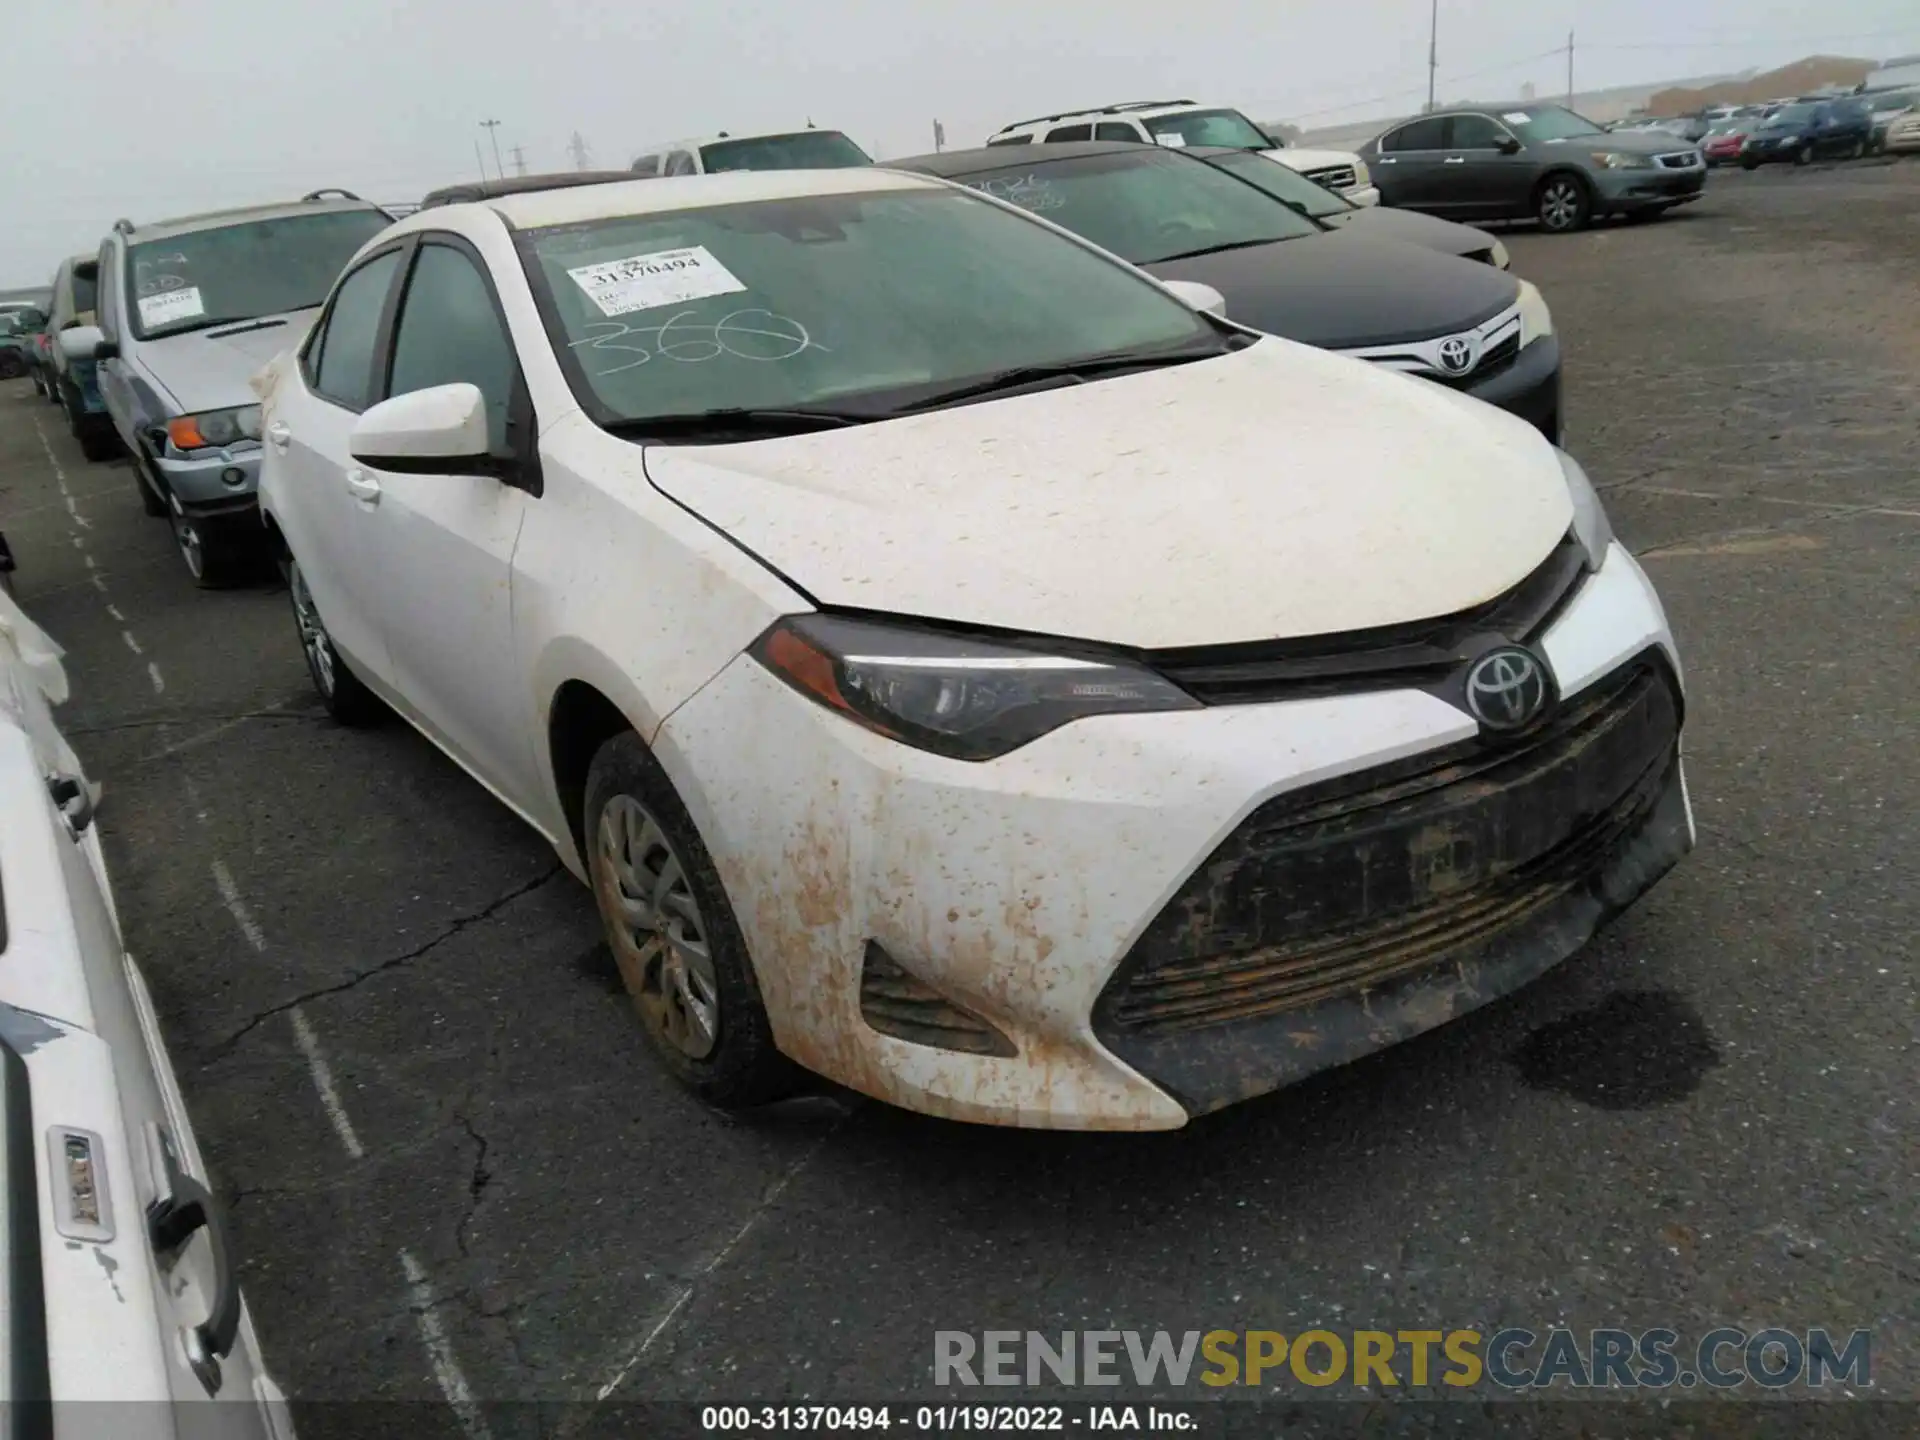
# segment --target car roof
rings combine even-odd
[[[824,134],[844,134],[845,132],[832,127],[817,127],[810,124],[765,131],[745,132],[726,132],[657,143],[643,147],[638,153],[641,157],[678,150],[697,150],[716,143],[777,138],[809,133]]]
[[[1121,153],[1162,153],[1167,147],[1124,141],[1075,141],[1016,147],[1001,145],[961,151],[942,151],[885,162],[885,166],[907,169],[934,176],[948,177],[1024,164],[1048,163],[1075,157]]]
[[[320,198],[321,192],[315,192],[315,196],[291,201],[205,212],[135,225],[129,221],[116,222],[115,228],[133,243],[164,239],[245,222],[286,218],[305,214],[368,211],[383,213],[376,204],[336,193],[332,198]]]
[[[733,171],[710,175],[655,178],[627,176],[623,182],[531,191],[488,198],[477,205],[498,214],[511,228],[528,229],[774,199],[933,188],[925,179],[876,167],[821,170]],[[397,229],[402,233],[445,225],[466,206],[457,204],[421,211],[400,221]]]
[[[1156,118],[1165,114],[1196,110],[1231,109],[1231,106],[1202,103],[1189,99],[1114,102],[1020,120],[1002,127],[996,134],[1002,134],[1032,126],[1039,126],[1097,116],[1128,116],[1138,118]]]
[[[564,188],[572,186],[631,181],[636,177],[628,170],[599,170],[595,171],[570,171],[459,183],[430,191],[420,202],[422,208],[479,200],[532,191]]]

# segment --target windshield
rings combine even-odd
[[[1896,112],[1913,106],[1920,97],[1920,91],[1907,90],[1887,93],[1873,98],[1870,105],[1874,114],[1883,114]]]
[[[701,146],[702,161],[707,172],[848,168],[871,165],[871,157],[842,133],[829,130],[810,130],[789,134],[718,142]]]
[[[1135,264],[1148,264],[1223,249],[1321,234],[1320,227],[1264,192],[1200,162],[1145,147],[1134,147],[1120,152],[1029,163],[967,175],[964,183],[1060,224]]]
[[[1239,112],[1231,108],[1193,111],[1147,119],[1143,123],[1158,142],[1180,145],[1215,146],[1261,150],[1277,148],[1276,142]]]
[[[134,331],[141,340],[322,305],[343,266],[364,243],[391,223],[385,215],[375,210],[342,210],[290,216],[225,226],[132,245],[128,251],[129,290],[135,298]]]
[[[1207,162],[1255,186],[1269,195],[1301,210],[1317,219],[1359,209],[1338,194],[1318,184],[1284,164],[1257,153],[1241,151],[1231,154],[1206,157]]]
[[[1559,106],[1539,106],[1523,111],[1502,112],[1500,118],[1527,139],[1535,142],[1565,140],[1606,133],[1600,127],[1576,113]]]
[[[1225,352],[1225,338],[1189,308],[1142,277],[1040,226],[960,191],[914,189],[807,196],[593,221],[528,232],[518,239],[547,327],[583,407],[602,425],[642,428],[645,421],[717,411],[852,405],[873,419],[939,391],[1006,371],[1138,352],[1167,359]]]
[[[1769,114],[1765,122],[1765,128],[1778,128],[1804,124],[1813,117],[1816,107],[1811,104],[1790,104],[1781,107]]]

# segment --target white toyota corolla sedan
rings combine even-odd
[[[546,837],[593,893],[643,1025],[668,1067],[713,1103],[751,1105],[789,1090],[802,1067],[889,1102],[965,1120],[1088,1129],[1163,1129],[1426,1030],[1523,984],[1570,955],[1694,844],[1680,758],[1681,672],[1662,606],[1576,464],[1521,421],[1442,388],[1243,329],[1037,217],[936,179],[864,168],[594,184],[423,211],[384,232],[353,259],[308,338],[261,376],[267,452],[260,497],[285,555],[294,614],[316,686],[342,722],[398,711]]]

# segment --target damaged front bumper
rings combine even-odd
[[[793,1059],[854,1089],[912,1109],[978,1122],[1077,1129],[1157,1130],[1399,1041],[1516,988],[1569,955],[1692,847],[1692,828],[1679,761],[1680,674],[1660,601],[1630,555],[1619,546],[1536,641],[1565,697],[1551,735],[1490,751],[1465,713],[1425,690],[1395,689],[1077,721],[993,762],[959,763],[893,743],[811,704],[743,656],[669,719],[653,743],[715,858],[747,943],[777,1043]],[[1303,814],[1319,828],[1302,843],[1275,820]]]

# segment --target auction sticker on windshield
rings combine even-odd
[[[1529,122],[1530,118],[1529,114],[1525,112],[1506,112],[1500,117],[1509,124],[1523,125]]]
[[[642,255],[571,268],[567,272],[603,313],[612,316],[729,293],[743,292],[748,288],[702,245],[648,253]]]
[[[141,322],[145,327],[155,328],[183,320],[196,318],[205,315],[205,306],[198,286],[191,286],[140,297],[137,302]]]

